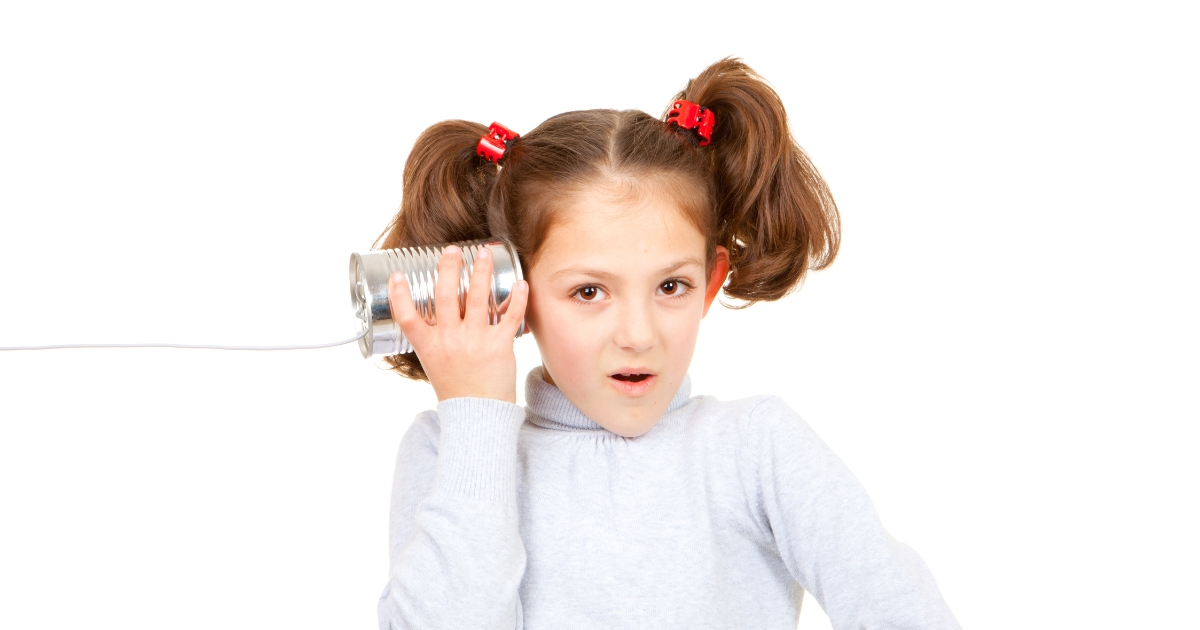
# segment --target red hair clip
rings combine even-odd
[[[513,141],[521,136],[497,122],[493,122],[487,133],[481,137],[477,146],[477,154],[490,162],[498,163],[502,160]]]
[[[694,129],[702,139],[698,146],[707,146],[711,139],[712,130],[715,122],[715,117],[711,110],[704,108],[697,104],[686,100],[678,100],[673,103],[671,111],[667,115],[667,123],[677,125],[684,129]]]

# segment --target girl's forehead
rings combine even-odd
[[[617,202],[596,198],[579,201],[561,209],[538,251],[537,266],[547,273],[553,274],[565,268],[586,267],[652,271],[684,261],[698,260],[703,265],[706,240],[678,206],[668,200],[645,199],[634,202]]]
[[[704,250],[705,239],[680,207],[669,199],[651,198],[617,202],[600,197],[579,200],[562,209],[551,226],[542,245],[543,254],[553,251],[564,253],[587,251],[604,252],[657,251],[665,253],[676,250],[689,253],[694,249]]]

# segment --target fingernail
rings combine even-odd
[[[481,259],[485,259],[491,257],[490,251],[486,248],[482,248],[479,252],[477,257]]]

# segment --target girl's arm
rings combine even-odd
[[[434,292],[436,324],[431,325],[417,312],[403,273],[394,274],[389,284],[389,303],[394,318],[417,354],[439,400],[436,417],[424,413],[403,438],[394,479],[389,580],[378,605],[381,630],[417,628],[519,628],[523,625],[518,589],[524,573],[526,556],[518,528],[516,487],[517,439],[525,413],[516,403],[514,337],[522,323],[528,295],[526,282],[517,281],[501,322],[490,326],[488,303],[493,261],[486,247],[478,252],[463,309],[459,309],[458,288],[462,259],[458,246],[444,248]]]
[[[959,629],[927,566],[911,548],[895,540],[885,530],[865,490],[846,466],[792,409],[775,397],[762,401],[750,414],[749,444],[756,467],[753,476],[760,490],[759,504],[773,534],[781,556],[794,578],[821,604],[835,629],[909,628],[919,629]]]
[[[390,577],[378,603],[380,630],[440,628],[521,628],[522,620],[518,589],[524,573],[526,554],[519,534],[516,504],[516,465],[517,436],[526,412],[515,404],[486,398],[454,398],[439,402],[437,411],[420,414],[402,440],[397,458],[390,523]]]

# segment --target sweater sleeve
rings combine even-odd
[[[750,414],[749,446],[753,451],[760,503],[784,563],[796,581],[818,601],[835,629],[959,629],[959,625],[946,604],[925,562],[909,547],[893,539],[883,527],[873,505],[862,486],[846,466],[794,411],[776,396],[760,402]]]
[[[518,529],[516,478],[518,433],[525,416],[524,409],[508,402],[477,398],[455,398],[439,402],[436,413],[421,413],[400,442],[393,485],[389,535],[390,557],[389,579],[378,602],[379,630],[422,628],[520,628],[523,622],[518,592],[527,560]]]

